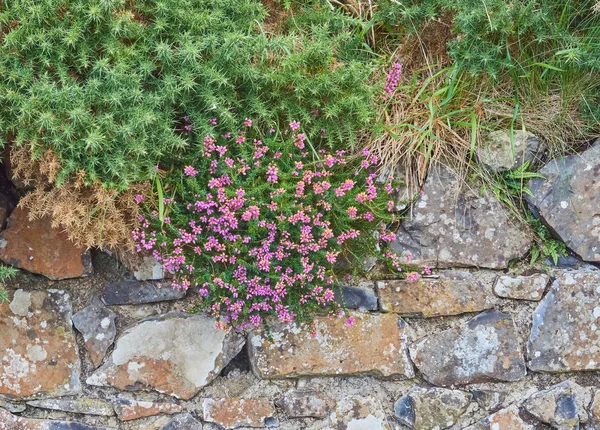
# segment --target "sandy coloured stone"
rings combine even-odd
[[[335,401],[321,393],[313,390],[290,390],[276,404],[281,407],[289,418],[304,418],[308,417],[315,418],[322,418],[326,417],[330,410],[335,407]]]
[[[0,394],[9,398],[26,399],[54,397],[80,393],[80,363],[71,322],[71,314],[72,310],[69,295],[63,291],[51,289],[44,291],[39,290],[30,292],[19,289],[14,292],[10,303],[0,303]]]
[[[481,283],[473,280],[437,279],[428,279],[422,278],[416,281],[396,280],[377,283],[380,307],[383,312],[393,312],[405,316],[412,316],[433,317],[449,315],[456,315],[469,312],[477,312],[489,309],[491,305],[488,300],[488,296]]]
[[[81,423],[69,421],[62,421],[50,420],[27,418],[14,415],[7,411],[0,408],[0,430],[113,430],[115,429],[104,427],[97,427],[91,426]]]
[[[591,370],[600,370],[600,271],[567,271],[557,277],[544,298],[538,305],[533,316],[533,323],[529,340],[527,346],[528,366],[531,370],[546,372],[561,372]]]
[[[176,414],[182,412],[182,407],[176,404],[163,402],[156,402],[119,399],[114,403],[114,410],[120,421],[127,421],[163,414]]]
[[[501,297],[521,300],[538,301],[542,299],[543,294],[550,279],[549,275],[543,274],[534,274],[536,275],[524,276],[499,276],[494,286],[494,291],[497,296]]]
[[[160,430],[202,430],[202,424],[195,418],[189,413],[183,413],[170,420],[170,421],[160,428]]]
[[[75,399],[56,399],[36,400],[27,402],[28,405],[33,407],[82,414],[104,416],[113,416],[114,414],[112,403],[100,399],[92,398],[77,398]]]
[[[593,419],[595,419],[600,425],[600,390],[597,390],[594,395],[593,401],[592,402],[590,406],[590,413]]]
[[[480,194],[479,187],[466,184],[457,174],[438,164],[431,167],[421,195],[411,209],[411,217],[403,221],[395,239],[391,244],[391,248],[402,256],[412,256],[409,264],[442,268],[455,267],[479,267],[497,269],[506,268],[510,260],[523,257],[528,251],[532,243],[526,229],[511,218],[508,212],[489,190]]]
[[[369,375],[388,378],[412,378],[415,374],[407,352],[407,325],[394,314],[386,314],[350,312],[356,323],[351,327],[346,326],[344,318],[314,317],[314,337],[310,326],[293,323],[287,324],[276,323],[271,327],[270,336],[262,329],[250,333],[248,342],[251,365],[258,376],[266,379],[293,378],[300,376],[349,375]]]
[[[428,382],[438,386],[461,385],[492,381],[517,381],[526,375],[525,363],[515,325],[510,315],[496,310],[487,310],[460,327],[450,329],[429,336],[413,344],[410,349],[412,360]]]
[[[112,353],[105,363],[86,380],[88,384],[98,386],[112,386],[124,390],[153,390],[184,399],[190,399],[204,386],[211,382],[229,362],[240,351],[244,344],[244,337],[232,331],[229,332],[215,328],[215,320],[203,314],[190,315],[179,312],[171,312],[161,316],[144,319],[125,330],[117,340]]]
[[[98,367],[104,358],[108,349],[112,344],[116,335],[116,326],[115,324],[116,314],[104,306],[100,299],[93,297],[91,303],[86,307],[73,315],[72,320],[75,327],[83,336],[85,347],[95,368]]]
[[[117,305],[143,304],[182,299],[186,294],[186,290],[178,289],[173,288],[169,282],[144,282],[132,280],[107,283],[101,300],[108,306]]]
[[[229,398],[214,399],[210,398],[204,400],[202,404],[203,418],[204,421],[215,423],[227,429],[232,429],[244,426],[257,428],[266,426],[271,421],[275,411],[270,402],[266,399],[251,399]]]
[[[414,430],[427,430],[436,429],[440,430],[452,427],[456,421],[465,411],[470,402],[472,397],[470,393],[464,391],[439,388],[432,388],[428,389],[419,387],[415,387],[399,399],[394,405],[395,415],[398,420],[403,424]]]
[[[381,402],[373,397],[369,396],[350,396],[339,401],[334,411],[325,419],[314,424],[307,429],[310,430],[391,430],[389,423],[390,421],[382,408]]]
[[[465,428],[462,430],[534,430],[534,427],[524,422],[520,416],[518,406],[512,405],[495,413],[473,425]]]
[[[164,275],[163,267],[162,263],[158,261],[152,256],[144,256],[138,268],[134,272],[134,276],[137,280],[144,281],[155,280],[159,280],[163,279]]]
[[[509,130],[499,130],[490,133],[485,137],[480,145],[477,144],[476,153],[479,163],[484,165],[494,172],[500,172],[519,167],[519,166],[528,161],[537,161],[541,151],[541,147],[539,139],[531,133],[521,130],[515,130],[512,134],[512,139]]]
[[[531,191],[531,195],[525,194],[525,198],[533,209],[551,229],[557,235],[574,251],[585,261],[600,262],[600,140],[584,152],[552,160],[547,163],[539,172],[544,177],[532,179],[526,186]]]
[[[564,429],[578,429],[580,423],[586,423],[590,419],[585,409],[590,403],[592,399],[592,389],[582,387],[570,380],[568,380],[538,392],[529,397],[524,404],[525,409],[532,415],[541,421],[551,425],[555,428]]]
[[[0,260],[6,263],[33,273],[41,274],[51,279],[56,280],[86,276],[92,273],[92,266],[90,253],[83,248],[76,245],[68,239],[67,234],[61,229],[52,227],[50,218],[44,217],[29,221],[29,211],[17,207],[12,213],[8,220],[8,226],[0,235]]]

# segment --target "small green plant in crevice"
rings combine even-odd
[[[534,263],[542,257],[548,257],[552,259],[555,266],[558,262],[558,257],[567,255],[567,249],[566,244],[562,241],[554,238],[546,225],[542,221],[531,214],[531,212],[526,212],[525,216],[529,224],[539,239],[532,248],[531,253],[530,264]]]
[[[9,300],[8,292],[5,290],[4,286],[5,282],[13,278],[18,273],[18,269],[11,266],[0,265],[0,303],[4,302]]]

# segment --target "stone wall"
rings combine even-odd
[[[533,240],[492,195],[462,184],[447,168],[432,168],[420,198],[413,204],[393,246],[416,264],[432,266],[433,274],[414,281],[384,279],[373,272],[359,285],[346,285],[339,291],[356,322],[351,328],[344,325],[345,320],[317,317],[313,328],[274,325],[268,334],[261,330],[246,334],[216,330],[207,315],[186,313],[198,302],[194,294],[172,290],[152,262],[134,275],[107,254],[82,252],[43,220],[29,222],[24,212],[14,211],[0,241],[0,259],[40,275],[23,272],[9,286],[11,302],[0,305],[0,429],[186,429],[255,428],[356,430],[399,429],[600,429],[600,168],[600,143],[582,154],[551,161],[541,169],[545,176],[527,185],[535,192],[529,204],[573,252],[556,266],[544,261],[532,266],[523,261]]]

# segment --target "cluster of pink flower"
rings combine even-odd
[[[393,96],[395,90],[399,83],[401,73],[402,69],[402,65],[398,63],[394,63],[391,68],[388,75],[385,86],[384,90],[387,94],[384,97],[384,101]]]
[[[196,288],[222,326],[246,327],[260,325],[267,315],[276,315],[282,322],[289,322],[304,308],[332,306],[334,297],[332,287],[334,280],[333,268],[345,242],[359,238],[372,238],[370,234],[361,234],[361,228],[376,230],[382,215],[394,218],[387,211],[389,195],[377,191],[375,175],[365,170],[378,162],[367,150],[362,152],[363,176],[347,179],[345,165],[350,162],[341,150],[335,154],[300,152],[307,138],[301,133],[295,133],[301,127],[298,121],[291,121],[291,137],[295,146],[289,145],[289,153],[276,152],[274,147],[281,149],[281,145],[273,141],[271,146],[258,139],[247,143],[243,133],[226,145],[217,145],[214,137],[204,137],[203,156],[208,169],[200,165],[183,167],[184,187],[189,188],[176,202],[168,202],[170,222],[160,228],[149,218],[141,218],[142,226],[132,233],[139,252],[151,252],[175,277],[174,286],[178,288]],[[381,238],[390,241],[394,234],[381,229]],[[253,122],[247,118],[243,124],[249,129]]]

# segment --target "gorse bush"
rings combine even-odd
[[[243,327],[262,324],[268,316],[275,316],[284,322],[309,319],[312,311],[325,308],[335,312],[333,285],[338,281],[333,270],[337,260],[352,251],[353,258],[377,253],[378,242],[392,241],[395,235],[386,230],[386,223],[395,222],[392,178],[379,179],[372,171],[379,160],[366,150],[356,157],[341,151],[330,153],[314,149],[296,121],[291,121],[289,130],[261,132],[251,120],[247,120],[241,132],[205,135],[201,157],[181,160],[190,165],[169,172],[171,188],[161,186],[161,194],[167,196],[133,234],[139,252],[152,252],[175,277],[174,287],[198,291],[204,299],[203,306],[211,311],[223,326]],[[391,262],[398,270],[397,258]]]
[[[373,89],[367,79],[372,69],[370,55],[361,45],[360,35],[361,23],[317,4],[307,6],[294,22],[274,35],[265,31],[266,10],[258,0],[62,0],[9,0],[0,7],[0,130],[5,140],[20,145],[29,144],[37,159],[49,148],[59,157],[62,168],[57,178],[58,185],[71,175],[84,171],[86,185],[101,182],[107,187],[122,190],[133,182],[148,178],[155,166],[200,142],[208,131],[208,119],[215,118],[224,126],[232,128],[248,114],[272,126],[284,124],[294,118],[302,121],[308,134],[334,145],[351,143],[357,132],[371,117],[370,100]],[[187,131],[179,120],[185,114],[192,119],[196,129]]]

